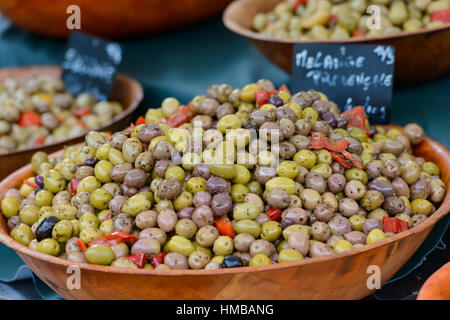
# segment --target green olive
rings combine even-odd
[[[172,166],[166,170],[165,177],[167,179],[173,177],[177,179],[178,181],[183,182],[184,182],[185,176],[185,172],[181,167],[177,166]]]
[[[96,158],[101,161],[102,160],[108,160],[109,156],[109,152],[111,148],[111,144],[107,143],[105,143],[97,148],[95,155],[95,159]]]
[[[37,245],[37,250],[40,252],[55,256],[59,255],[60,251],[61,251],[61,247],[60,245],[56,240],[47,238],[40,241]]]
[[[110,177],[109,173],[114,167],[112,163],[106,160],[101,160],[95,165],[94,172],[95,176],[99,181],[103,183],[107,183],[111,181],[111,177]]]
[[[435,163],[428,161],[421,166],[421,170],[431,175],[432,176],[440,176],[440,170],[438,166]]]
[[[34,238],[34,235],[30,227],[30,226],[27,225],[23,223],[20,223],[20,224],[13,228],[10,234],[11,237],[15,240],[19,242],[24,245],[28,245]]]
[[[60,220],[71,220],[76,218],[77,213],[77,209],[76,207],[69,204],[61,204],[53,208],[53,215],[59,219]]]
[[[48,155],[45,153],[41,151],[34,153],[31,159],[32,169],[35,173],[37,173],[40,166],[43,163],[49,162]]]
[[[310,227],[308,226],[296,224],[295,224],[285,228],[282,232],[283,237],[286,241],[288,239],[289,235],[293,233],[294,232],[301,232],[305,233],[308,237],[309,239],[310,233]]]
[[[267,255],[259,253],[261,254],[256,254],[256,255],[252,257],[249,263],[249,266],[256,266],[271,265],[272,263],[271,259],[270,259]]]
[[[242,123],[239,117],[233,114],[228,114],[223,117],[218,121],[216,126],[219,131],[223,134],[225,134],[228,129],[236,129],[241,127]]]
[[[277,247],[277,252],[279,252],[284,249],[288,248],[288,241],[286,240],[284,240],[280,242]]]
[[[405,166],[403,167],[401,173],[401,177],[404,181],[410,185],[417,181],[419,179],[420,175],[420,169],[419,165],[415,162],[410,162]]]
[[[138,269],[138,266],[131,261],[125,257],[122,257],[118,259],[113,261],[111,264],[111,266],[115,267],[124,268]]]
[[[72,223],[73,227],[72,235],[78,237],[80,232],[80,224],[78,219],[73,219],[69,221]]]
[[[93,207],[99,210],[103,210],[108,208],[109,202],[112,198],[112,195],[107,191],[103,189],[97,189],[93,191],[92,191],[90,195],[90,202]]]
[[[103,233],[101,234],[105,235],[109,234],[114,231],[113,224],[113,219],[107,219],[103,221],[98,228]]]
[[[176,98],[170,97],[164,99],[161,105],[161,110],[166,117],[169,117],[180,105],[180,103]]]
[[[200,177],[191,177],[186,183],[186,187],[188,191],[195,195],[197,192],[202,191],[206,191],[206,180]]]
[[[209,167],[211,174],[221,177],[225,179],[230,179],[234,178],[237,174],[237,170],[233,164],[227,165],[229,164],[211,164]]]
[[[262,188],[258,181],[252,181],[247,184],[247,188],[249,189],[250,193],[255,193],[253,194],[261,195],[262,193]]]
[[[130,215],[134,217],[135,216],[141,212],[150,209],[151,205],[151,203],[144,195],[138,194],[137,194],[128,199],[125,203],[122,208],[122,212]]]
[[[87,227],[83,229],[82,229],[79,236],[80,240],[86,244],[88,244],[94,241],[103,236],[102,232],[96,228],[92,227]]]
[[[228,236],[220,236],[214,241],[213,248],[214,252],[216,255],[220,255],[225,256],[232,254],[234,249],[234,243],[232,238]]]
[[[259,90],[260,90],[260,88],[257,84],[251,83],[242,88],[242,89],[240,92],[240,98],[242,101],[251,103],[255,101],[255,92]]]
[[[251,174],[249,170],[244,166],[240,164],[235,164],[234,167],[236,171],[236,176],[230,180],[234,183],[239,184],[246,184],[250,181],[251,177]]]
[[[85,212],[79,219],[79,224],[80,230],[83,230],[89,227],[97,228],[99,226],[100,222],[100,221],[96,215],[94,213],[90,212]]]
[[[234,226],[234,230],[239,234],[243,233],[247,233],[251,235],[255,238],[259,237],[261,233],[261,228],[259,223],[253,220],[247,219],[242,219],[244,220],[237,221]]]
[[[233,200],[234,203],[242,203],[249,192],[249,190],[245,185],[241,184],[233,184],[231,188],[231,196]]]
[[[136,158],[142,151],[142,144],[139,139],[135,138],[128,138],[123,144],[122,149],[122,153],[124,158],[126,162],[134,163],[134,162]]]
[[[11,197],[6,197],[2,200],[1,205],[1,207],[3,215],[7,218],[10,218],[19,214],[20,202],[18,199]]]
[[[97,180],[97,178],[93,176],[89,176],[82,179],[77,186],[77,193],[85,191],[93,192],[95,190],[101,188],[101,184],[99,180]]]
[[[79,164],[84,164],[86,159],[94,156],[95,154],[95,149],[89,146],[83,146],[79,148],[76,153],[76,163]]]
[[[61,170],[60,171],[65,180],[70,180],[75,178],[76,168],[76,163],[71,161],[70,159],[65,159],[61,161],[60,166]]]
[[[291,195],[296,194],[297,190],[297,187],[295,181],[289,178],[283,177],[275,177],[266,182],[265,186],[265,190],[268,192],[275,189],[282,189],[284,190]]]
[[[310,169],[316,164],[317,160],[317,155],[313,152],[309,150],[304,149],[299,151],[294,155],[294,161],[306,168]]]
[[[108,161],[114,165],[121,164],[126,162],[124,156],[121,151],[114,148],[110,148],[108,155]]]
[[[300,170],[300,167],[298,163],[294,161],[283,161],[278,165],[277,170],[277,175],[280,177],[288,177],[286,178],[294,179],[298,174]]]
[[[197,231],[197,227],[195,223],[190,219],[181,219],[176,223],[175,230],[176,234],[180,236],[184,237],[188,239],[192,239],[195,235]]]
[[[257,219],[255,218],[261,213],[260,209],[256,204],[250,203],[240,203],[235,206],[233,210],[233,218],[238,221],[244,219]]]
[[[414,199],[411,203],[411,213],[414,214],[423,214],[427,216],[430,215],[433,209],[432,203],[430,201],[423,199]]]
[[[62,220],[64,221],[60,221],[53,227],[52,234],[53,238],[57,241],[60,242],[64,242],[68,240],[72,235],[73,231],[73,225],[70,221],[66,220]]]
[[[192,193],[188,192],[189,191],[184,191],[174,200],[173,201],[174,208],[178,211],[182,210],[184,208],[192,206],[193,202],[193,197]]]
[[[363,229],[363,225],[366,220],[366,219],[363,215],[357,214],[350,217],[349,220],[350,221],[352,225],[352,229],[356,231],[362,231]]]
[[[333,173],[331,168],[330,165],[323,163],[319,163],[312,168],[311,167],[310,172],[314,172],[320,175],[325,179],[328,179],[332,174]]]
[[[57,193],[64,190],[66,186],[66,181],[59,171],[57,171],[52,169],[48,171],[46,175],[44,177],[44,184],[45,188],[51,192],[56,194]]]
[[[302,260],[304,259],[302,254],[299,251],[292,249],[287,248],[280,251],[278,255],[277,261],[280,263],[296,261]]]
[[[280,223],[276,221],[267,221],[262,225],[261,230],[262,228],[261,238],[268,241],[273,242],[278,239],[281,235],[282,231],[282,227]]]
[[[189,256],[193,251],[195,251],[195,247],[194,246],[190,240],[184,237],[179,235],[175,235],[168,241],[167,248],[170,252],[176,252],[182,254],[186,257],[190,257]]]
[[[102,244],[98,244],[90,247],[86,250],[85,255],[86,258],[89,263],[103,265],[110,265],[113,261],[115,258],[115,254],[113,250],[108,246]]]
[[[22,222],[30,226],[37,222],[39,218],[39,209],[37,206],[33,205],[25,205],[20,211],[19,215]]]
[[[375,243],[376,242],[385,239],[386,237],[385,233],[382,230],[378,229],[373,229],[368,233],[366,241],[367,244]]]
[[[361,183],[366,184],[368,183],[368,176],[366,172],[362,170],[356,168],[352,168],[345,171],[345,177],[347,181],[356,180],[360,181]]]
[[[318,112],[314,109],[310,107],[306,108],[305,108],[302,113],[302,119],[304,119],[309,122],[312,127],[315,123],[316,123],[319,118],[319,116]]]
[[[333,251],[337,253],[343,252],[349,250],[353,247],[351,242],[347,240],[339,240],[334,244],[333,249]]]

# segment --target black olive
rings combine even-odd
[[[53,228],[59,220],[56,217],[52,216],[48,216],[40,223],[36,230],[36,241],[40,241],[47,238],[51,238]]]
[[[96,162],[96,158],[92,157],[87,157],[89,158],[86,158],[84,163],[86,166],[95,167]]]
[[[232,268],[239,267],[243,266],[243,263],[240,257],[233,255],[229,255],[225,257],[222,263],[222,268]]]
[[[42,175],[37,175],[35,178],[35,182],[38,186],[39,187],[44,188],[44,180]]]

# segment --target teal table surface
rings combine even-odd
[[[144,86],[145,97],[135,116],[145,113],[148,108],[157,107],[166,96],[174,96],[184,103],[188,102],[193,96],[204,93],[209,85],[216,83],[227,83],[233,86],[239,87],[262,78],[269,78],[277,85],[290,84],[290,77],[267,60],[245,40],[229,32],[218,18],[176,32],[157,36],[135,39],[129,39],[120,42],[123,48],[123,62],[118,70],[136,79]],[[423,127],[426,133],[446,146],[450,148],[450,75],[430,82],[412,87],[394,90],[393,101],[392,122],[401,125],[412,122],[417,122]],[[52,64],[61,64],[66,46],[65,41],[51,39],[29,34],[11,26],[5,19],[0,18],[0,67]],[[0,244],[0,281],[8,282],[32,276],[37,290],[44,299],[60,299],[60,297],[30,272],[20,259],[12,250]],[[391,281],[404,277],[422,262],[425,257],[436,247],[450,222],[450,215],[438,223],[428,238],[416,253]]]

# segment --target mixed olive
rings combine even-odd
[[[31,163],[35,175],[26,179],[19,189],[11,189],[5,193],[0,205],[12,238],[25,245],[44,253],[65,258],[72,261],[131,268],[182,269],[212,269],[267,265],[329,255],[376,242],[420,224],[433,213],[446,194],[446,186],[440,178],[440,168],[434,163],[413,155],[412,148],[424,140],[424,132],[418,124],[409,124],[402,129],[370,126],[362,106],[340,113],[337,105],[322,93],[312,90],[291,94],[284,85],[277,90],[271,81],[262,79],[240,89],[224,84],[209,86],[206,95],[197,95],[185,106],[174,98],[166,98],[159,109],[151,109],[125,130],[112,134],[91,131],[81,146],[66,147],[63,154],[52,159],[42,152],[34,154]]]
[[[30,76],[23,84],[11,78],[6,79],[0,85],[0,155],[28,148],[54,143],[84,134],[91,130],[97,129],[111,122],[114,117],[122,112],[122,106],[116,102],[99,102],[92,94],[82,93],[75,97],[70,93],[65,91],[65,86],[63,80],[44,74]]]
[[[289,39],[301,41],[330,39],[335,40],[341,40],[353,37],[372,37],[386,35],[392,35],[404,32],[414,31],[425,28],[432,28],[444,25],[450,22],[450,0],[413,0],[409,1],[399,0],[283,0],[272,11],[265,13],[257,13],[253,18],[252,27],[255,31],[272,38]]]

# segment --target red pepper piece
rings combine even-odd
[[[267,103],[270,96],[271,92],[264,90],[259,90],[255,92],[255,99],[258,106],[259,107]]]
[[[146,122],[144,117],[142,116],[141,116],[137,119],[136,123],[137,125],[146,124],[148,123]]]
[[[365,131],[368,137],[370,134],[366,127],[366,119],[364,111],[364,109],[362,106],[358,106],[353,108],[342,113],[341,112],[341,117],[347,120],[348,121],[347,128],[348,129],[353,127],[361,129]]]
[[[35,138],[33,143],[35,147],[36,146],[40,146],[43,145],[45,141],[45,137],[38,137],[36,138]]]
[[[279,88],[278,93],[281,91],[284,91],[290,94],[290,89],[289,91],[288,87],[284,84]],[[306,0],[305,3],[307,2]]]
[[[39,126],[41,125],[41,118],[39,113],[31,111],[25,111],[21,113],[18,121],[18,125],[22,127]]]
[[[342,154],[343,155],[345,159],[349,160],[353,166],[357,167],[358,169],[362,170],[362,166],[360,162],[352,157],[352,155],[347,151],[343,151]]]
[[[89,108],[85,108],[81,109],[77,109],[73,111],[73,114],[76,116],[74,117],[80,118],[86,115],[92,114],[91,113],[91,109]]]
[[[87,248],[83,241],[82,242],[79,238],[76,243],[80,249],[81,249],[83,253],[86,252]]]
[[[166,119],[162,120],[161,123],[165,123],[171,127],[178,127],[183,124],[189,122],[195,115],[195,109],[191,102],[187,105],[185,105],[178,107],[179,108]]]
[[[311,144],[309,145],[309,149],[327,149],[327,150],[336,152],[340,153],[344,151],[345,151],[348,146],[349,142],[346,140],[342,140],[336,143],[332,143],[322,132],[311,132],[312,138]]]
[[[450,9],[443,9],[445,10],[441,10],[435,11],[430,13],[430,19],[432,22],[437,21],[441,21],[445,23],[449,23],[450,21]]]
[[[383,221],[382,222],[383,226],[383,230],[385,233],[390,232],[388,233],[393,233],[395,234],[403,231],[408,230],[408,224],[406,221],[393,217],[383,217]]]
[[[28,180],[24,180],[24,183],[29,186],[33,188],[37,188],[38,186],[37,184],[32,182]]]
[[[227,216],[222,216],[218,218],[217,218],[215,223],[218,230],[221,235],[229,236],[229,237],[233,238],[236,236],[236,232],[234,230],[231,222],[228,218]]]
[[[146,262],[146,257],[145,253],[137,253],[139,254],[131,255],[126,256],[126,258],[135,264],[140,268],[143,268]]]
[[[80,181],[79,179],[71,179],[70,183],[69,184],[69,188],[72,195],[75,195],[77,192],[77,187]]]
[[[125,242],[131,244],[139,239],[135,236],[124,232],[113,232],[105,236],[101,237],[94,241],[89,244],[89,247],[96,244],[103,244],[109,246],[114,246],[116,245]]]
[[[352,37],[356,37],[356,38],[360,37],[364,37],[366,36],[366,32],[364,30],[360,29],[355,29],[352,34]]]
[[[161,252],[157,255],[153,256],[150,260],[151,265],[155,268],[160,264],[164,264],[164,258],[166,254],[163,252]]]
[[[104,217],[103,221],[104,220],[112,219],[112,217],[113,217],[111,213],[109,213]]]
[[[338,19],[336,14],[331,14],[329,18],[329,22],[328,20],[329,23],[335,23],[333,24],[337,23],[337,21]]]
[[[307,4],[307,0],[294,0],[292,4],[292,8],[295,9],[296,9],[300,6]]]
[[[86,122],[85,124],[83,121],[79,121],[74,124],[84,128],[87,128]]]
[[[132,131],[134,127],[134,124],[132,123],[129,124],[131,125],[127,128],[125,130],[124,134],[129,137],[130,136]]]
[[[332,159],[338,162],[347,169],[351,168],[351,164],[349,164],[346,160],[343,155],[335,152],[331,152]]]
[[[266,214],[269,218],[271,220],[275,221],[279,221],[281,217],[282,213],[282,210],[274,208],[269,208]]]

